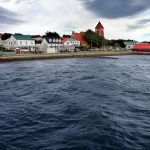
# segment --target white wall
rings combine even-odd
[[[64,46],[69,46],[76,45],[80,45],[80,41],[74,40],[67,40],[64,44]]]
[[[27,47],[25,46],[30,47],[34,47],[35,45],[35,41],[33,40],[17,40],[17,46],[20,47]]]
[[[56,53],[57,52],[56,48],[47,48],[47,53]]]
[[[9,48],[14,47],[18,48],[17,47],[19,48],[24,47],[35,47],[35,41],[33,40],[16,40],[13,35],[10,37],[10,38],[5,41],[4,42],[4,47]]]
[[[132,49],[134,45],[132,44],[128,45],[130,44],[126,45],[126,49],[128,50]]]
[[[47,53],[47,50],[49,46],[46,40],[44,39],[41,44],[40,49],[42,52]]]

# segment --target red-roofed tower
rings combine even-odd
[[[99,21],[96,27],[95,28],[95,32],[100,36],[104,37],[104,28],[100,21]]]

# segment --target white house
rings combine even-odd
[[[9,39],[7,39],[3,41],[3,46],[8,49],[10,47],[9,43]]]
[[[54,53],[58,52],[59,47],[62,47],[63,45],[61,42],[61,38],[53,38],[45,37],[42,42],[40,47],[42,52],[47,53]]]
[[[132,49],[134,45],[138,43],[137,41],[124,41],[124,43],[126,46],[126,50],[131,50]]]
[[[62,38],[62,43],[66,49],[66,50],[70,51],[74,51],[76,47],[77,48],[80,47],[80,41],[77,40],[72,38]]]
[[[10,49],[19,48],[21,52],[29,52],[34,50],[35,44],[35,40],[33,40],[31,36],[27,35],[17,34],[12,35],[9,39],[8,39],[4,41],[4,47]]]

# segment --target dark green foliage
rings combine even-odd
[[[140,43],[145,43],[150,44],[150,40],[148,43],[148,41],[144,41]]]
[[[7,49],[1,46],[0,47],[0,51],[5,51]]]
[[[40,35],[31,35],[32,38],[36,38],[41,37]]]
[[[104,45],[105,43],[105,39],[102,37],[101,37],[93,31],[89,29],[89,30],[86,31],[84,35],[84,37],[91,47],[100,47]]]
[[[63,35],[63,38],[71,38],[71,36],[69,35]]]
[[[0,46],[0,51],[7,52],[13,52],[15,51],[7,49],[4,47]]]
[[[4,33],[2,36],[2,40],[5,40],[11,37],[12,34],[8,33]]]
[[[15,35],[24,35],[20,33],[19,33],[15,33]]]
[[[54,38],[60,38],[60,35],[58,33],[54,32],[46,31],[48,32],[46,32],[44,37],[47,36],[45,37]]]
[[[106,40],[107,45],[110,46],[114,46],[112,47],[119,46],[123,48],[125,48],[126,47],[124,43],[124,40],[123,39],[120,39],[116,40]]]

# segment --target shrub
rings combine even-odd
[[[14,52],[14,50],[7,49],[4,47],[0,46],[0,51],[7,52]]]

